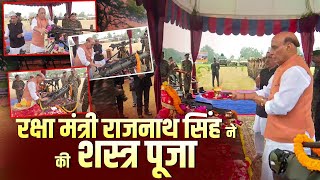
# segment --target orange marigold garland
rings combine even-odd
[[[140,57],[138,53],[136,53],[135,56],[137,62],[136,67],[136,69],[137,73],[141,73],[141,62]]]
[[[303,146],[303,142],[312,142],[314,141],[307,136],[308,135],[302,134],[298,134],[294,139],[294,152],[298,160],[301,164],[301,165],[305,167],[309,170],[314,171],[320,171],[320,160],[313,159],[308,156],[305,152]],[[320,156],[320,152],[319,154],[320,149],[318,148],[312,148],[312,151],[316,153],[319,157]]]
[[[173,104],[175,108],[175,109],[178,113],[178,114],[182,115],[186,113],[181,109],[180,104],[181,104],[181,100],[176,91],[170,86],[169,86],[167,82],[164,82],[162,85],[163,91],[164,89],[173,100]]]

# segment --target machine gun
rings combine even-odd
[[[121,47],[124,47],[128,45],[129,43],[130,45],[129,41],[122,41],[121,43],[113,44],[112,43],[109,47],[113,48],[112,49],[113,52],[116,47],[118,51],[119,50],[120,50]]]
[[[131,68],[135,67],[137,64],[137,60],[135,56],[135,54],[132,55],[128,57],[124,58],[110,64],[108,64],[108,63],[97,69],[99,70],[99,74],[103,77],[107,77],[118,73],[121,73],[124,69]],[[148,52],[145,52],[141,54],[138,53],[140,57],[141,60],[150,56]]]
[[[47,106],[52,102],[56,100],[60,97],[67,93],[69,90],[70,84],[68,84],[64,86],[58,90],[52,93],[47,96],[50,99],[44,102],[43,103],[44,106]]]
[[[48,38],[54,38],[54,42],[51,43],[46,46],[47,51],[51,53],[53,50],[56,44],[62,44],[64,49],[68,51],[69,51],[69,48],[67,44],[67,37],[70,35],[79,35],[83,34],[83,31],[95,32],[92,25],[91,29],[83,29],[77,28],[73,29],[69,28],[63,28],[59,26],[53,25],[51,25],[46,28],[48,32]]]
[[[55,40],[57,40],[59,39],[61,34],[66,34],[79,35],[83,34],[83,31],[94,32],[96,32],[93,28],[92,26],[91,29],[87,29],[75,28],[74,29],[70,28],[63,28],[59,26],[53,25],[47,27],[48,33],[48,38],[53,37],[55,37]]]

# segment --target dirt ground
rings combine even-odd
[[[133,103],[132,93],[129,89],[129,81],[127,80],[124,85],[124,89],[125,93],[128,98],[128,99],[124,104],[124,113],[127,117],[132,118],[138,118],[138,115],[135,107],[132,107]],[[155,95],[154,92],[154,87],[153,85],[150,89],[149,106],[149,110],[152,114],[153,115],[149,117],[144,115],[145,118],[154,119],[154,118],[156,115]],[[153,79],[152,80],[153,82]]]

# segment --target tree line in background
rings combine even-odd
[[[250,59],[251,58],[261,58],[265,56],[265,54],[257,49],[253,47],[243,47],[240,51],[240,56],[239,58],[235,58],[234,55],[229,56],[231,57],[226,57],[228,60],[233,61],[233,60],[238,61],[236,60],[243,61],[242,60],[246,61]],[[184,54],[187,52],[180,52],[174,49],[170,48],[164,48],[165,58],[167,60],[170,58],[168,57],[173,57],[173,58],[177,63],[181,63],[182,60],[184,60]],[[213,63],[213,59],[215,58],[219,58],[219,57],[224,54],[216,52],[215,53],[214,49],[207,45],[205,45],[199,50],[202,52],[207,52],[208,54],[208,63]],[[299,55],[303,55],[303,54],[300,48],[298,48],[298,53]],[[314,49],[320,49],[320,47],[318,47]]]
[[[145,10],[143,6],[137,6],[135,0],[110,0],[108,1],[100,0],[95,1],[97,2],[98,25],[101,31],[107,30],[110,27],[114,27],[119,28],[120,26],[124,26],[127,28],[131,28],[126,21],[127,19],[131,20],[135,22],[143,22],[147,20],[146,10]]]

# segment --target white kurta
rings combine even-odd
[[[31,43],[30,46],[30,53],[41,53],[45,52],[45,51],[44,47],[40,47],[35,45]],[[32,21],[31,26],[32,31],[37,25],[37,20],[35,17]],[[48,24],[51,25],[55,24],[50,20],[48,20]]]
[[[40,98],[39,97],[37,94],[36,88],[36,84],[33,82],[28,82],[27,86],[30,93],[30,95],[34,101],[36,101]]]
[[[14,48],[10,47],[10,50],[9,55],[13,55],[20,54],[21,49],[24,50],[25,50],[25,45],[22,46],[18,48]],[[9,37],[10,31],[7,25],[5,32],[4,37]],[[26,32],[24,27],[22,24],[22,29],[23,31],[22,36],[24,37],[25,32]]]
[[[90,61],[88,60],[87,60],[84,49],[82,47],[78,47],[77,52],[77,56],[79,57],[80,61],[84,66],[88,66],[90,65]],[[94,57],[94,53],[92,53],[91,58],[92,60]]]
[[[261,156],[262,155],[264,150],[265,142],[264,134],[267,121],[267,118],[263,118],[257,115],[255,117],[255,121],[253,126],[254,134],[254,143],[256,151],[256,154]]]
[[[265,110],[268,115],[285,115],[293,109],[298,101],[300,97],[308,86],[309,86],[311,82],[311,78],[308,74],[302,67],[298,66],[293,66],[285,71],[282,76],[280,83],[279,92],[275,93],[273,99],[266,102],[265,106]],[[264,149],[262,160],[262,165],[261,180],[273,180],[273,175],[272,171],[269,166],[269,155],[272,150],[279,148],[279,149],[293,151],[293,143],[282,143],[273,141],[269,139],[266,139],[266,143]],[[256,91],[257,94],[266,98],[268,98],[270,94],[271,85],[272,85],[273,76],[269,79],[269,84],[262,89],[263,90]],[[307,153],[309,154],[312,152],[308,149]],[[309,134],[306,132],[307,136]]]

